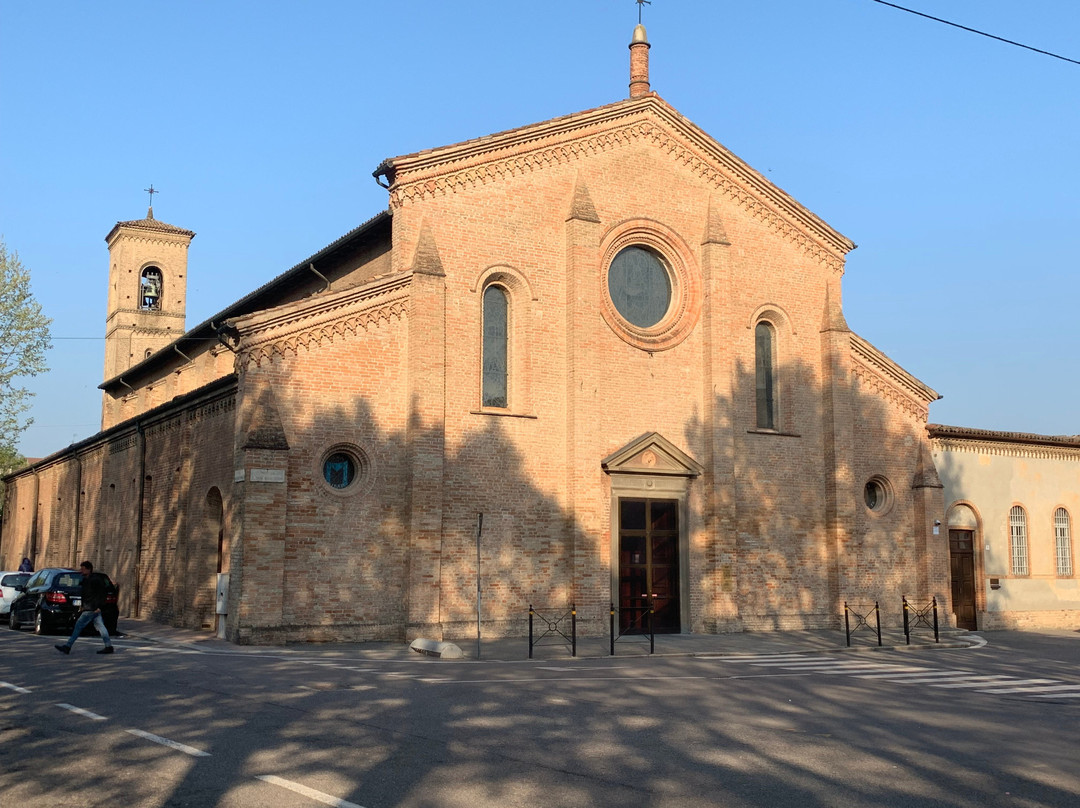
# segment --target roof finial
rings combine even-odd
[[[651,0],[635,0],[639,8],[639,22],[634,30],[630,46],[630,97],[633,98],[650,93],[648,52],[651,46],[648,42],[645,26],[640,22],[643,4],[651,4]]]
[[[153,196],[156,193],[161,193],[155,189],[151,183],[149,188],[143,190],[150,195],[150,204],[148,210],[147,219],[154,219],[152,204]]]

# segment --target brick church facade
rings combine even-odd
[[[39,567],[91,559],[119,580],[123,613],[221,631],[237,643],[466,637],[475,630],[478,573],[485,636],[522,634],[529,606],[576,605],[585,631],[605,631],[610,602],[627,628],[652,607],[660,631],[710,632],[842,626],[843,604],[937,598],[949,614],[949,543],[940,525],[947,512],[926,429],[929,404],[939,396],[846,326],[841,306],[845,255],[853,244],[678,113],[648,86],[648,42],[640,25],[632,41],[630,97],[610,105],[487,137],[387,160],[374,173],[388,190],[389,208],[201,324],[184,330],[187,248],[194,233],[148,217],[117,224],[109,234],[109,297],[101,432],[8,477],[0,559],[5,565],[31,554]],[[215,609],[217,573],[230,575],[226,603]]]

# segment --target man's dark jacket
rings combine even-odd
[[[111,583],[108,577],[102,573],[95,572],[85,577],[81,585],[81,595],[82,601],[81,610],[85,612],[93,612],[105,606],[106,596]]]

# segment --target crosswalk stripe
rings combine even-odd
[[[972,687],[978,684],[987,684],[1002,683],[1012,678],[1012,677],[1001,675],[984,675],[982,676],[973,676],[967,677],[962,681],[933,684],[932,687],[945,688],[955,688]]]
[[[1050,684],[1056,684],[1057,682],[1051,679],[1033,679],[1029,680],[1018,680],[1010,682],[1001,682],[999,684],[1007,687],[996,686],[992,686],[988,689],[981,689],[977,691],[982,693],[1001,694],[1006,694],[1038,691],[1043,689],[1031,687],[1031,685]]]
[[[935,684],[947,680],[950,684],[972,682],[972,677],[968,674],[960,672],[956,672],[951,674],[944,674],[917,678],[889,679],[891,681],[906,684]],[[994,684],[984,681],[977,681],[970,686],[984,686],[988,684]]]
[[[784,655],[777,655],[761,654],[763,655],[729,656],[697,657],[700,659],[707,660],[719,660],[727,662],[743,662],[764,664],[773,662],[780,664],[784,662],[797,661],[809,661],[814,660],[819,661],[835,659],[832,657],[809,657],[805,655],[798,654]]]

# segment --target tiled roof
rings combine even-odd
[[[1069,447],[1080,447],[1080,435],[1065,435],[1053,436],[1030,433],[1000,431],[934,424],[927,424],[928,435],[932,438],[952,438],[983,441],[1020,443]]]
[[[194,231],[178,227],[155,219],[150,208],[145,219],[118,222],[110,232],[106,238],[106,242],[111,238],[116,229],[123,227],[156,232],[169,233],[180,235],[185,235],[191,237],[195,235]]]

